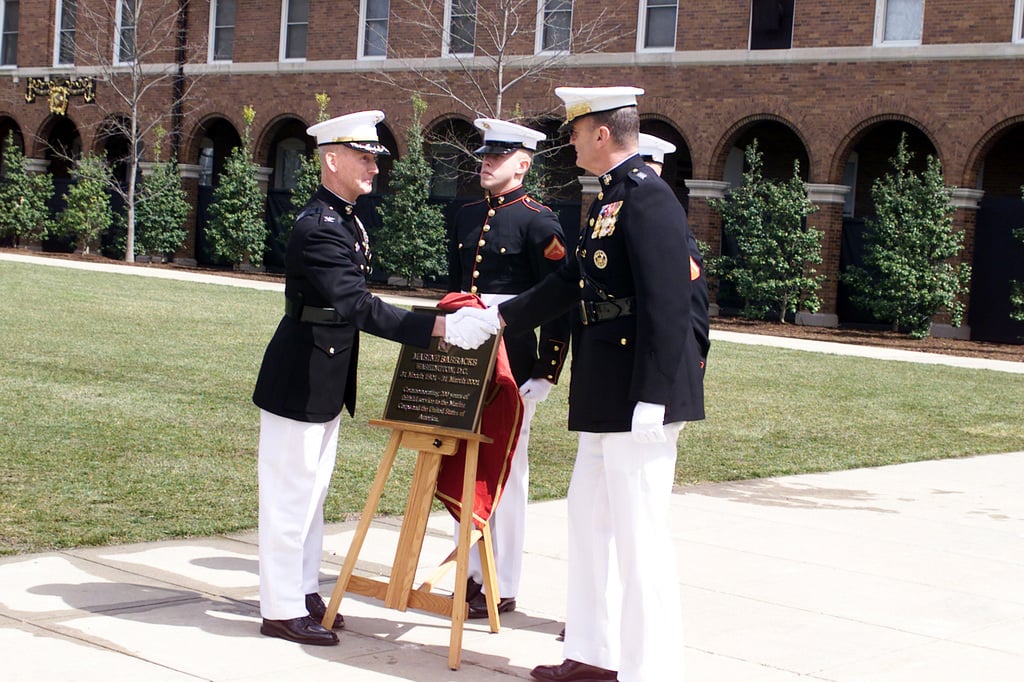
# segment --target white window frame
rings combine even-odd
[[[675,52],[678,36],[678,24],[679,0],[675,0],[675,16],[673,28],[673,41],[671,46],[645,47],[644,44],[647,33],[647,18],[650,0],[639,0],[637,37],[636,46],[636,52],[654,53],[653,52]]]
[[[479,4],[477,0],[472,0],[474,7],[477,11],[473,14],[474,28],[472,46],[472,51],[466,52],[452,52],[451,46],[452,11],[454,0],[445,0],[444,13],[444,41],[442,54],[445,56],[454,56],[467,57],[475,55],[477,19],[477,15]]]
[[[128,60],[122,59],[121,54],[122,41],[124,29],[123,22],[123,10],[126,2],[134,2],[136,14],[138,13],[141,4],[141,0],[116,0],[115,36],[114,45],[113,63],[117,65],[132,64],[137,62],[138,56],[138,32],[137,28],[138,16],[135,17],[135,24],[132,25],[132,30],[134,37],[132,58]]]
[[[1024,43],[1024,0],[1015,0],[1015,6],[1012,33],[1012,42],[1017,43]]]
[[[381,55],[369,55],[365,54],[365,36],[367,28],[367,24],[369,20],[367,16],[367,0],[360,0],[359,17],[359,26],[357,44],[357,59],[364,60],[383,60],[387,59],[388,34],[390,30],[390,0],[388,2],[387,31],[385,31],[385,54]],[[375,18],[374,21],[381,21]]]
[[[72,0],[76,6],[76,28],[71,31],[72,59],[70,62],[61,62],[60,58],[62,42],[62,32],[61,27],[64,16],[65,5],[69,0],[58,0],[56,8],[54,31],[53,65],[56,67],[69,66],[74,66],[74,61],[75,45],[76,41],[75,34],[77,30],[77,0]]]
[[[218,28],[226,28],[228,25],[220,26],[216,23],[217,10],[221,0],[211,0],[210,5],[210,16],[208,40],[208,63],[229,63],[233,62],[233,48],[234,42],[232,39],[232,57],[228,59],[216,59],[216,40]],[[232,17],[232,22],[230,25],[233,35],[235,26],[235,17]],[[234,9],[237,15],[237,2]]]
[[[15,50],[15,59],[13,63],[7,64],[2,63],[2,56],[7,48],[7,34],[4,30],[9,0],[2,0],[0,3],[0,69],[15,68],[17,65],[17,55]],[[19,30],[12,33],[17,37],[20,30],[20,25]],[[19,6],[19,25],[20,23],[20,4]]]
[[[293,62],[297,63],[306,61],[306,53],[301,57],[286,57],[288,44],[288,15],[290,7],[293,0],[282,0],[281,9],[281,25],[280,34],[279,57],[279,62]],[[308,54],[308,49],[309,23],[307,14],[306,29],[306,49]],[[309,10],[309,3],[307,3],[307,13]]]
[[[569,0],[569,36],[569,45],[568,49],[544,49],[544,32],[548,15],[547,4],[552,0],[538,0],[537,21],[535,37],[535,54],[562,55],[567,55],[571,53],[572,31],[572,25],[575,0]],[[555,10],[561,12],[565,10]]]
[[[913,46],[918,46],[922,44],[922,38],[907,40],[886,40],[885,35],[888,4],[889,0],[876,0],[876,6],[874,32],[874,45],[888,47]],[[922,24],[921,31],[923,36],[924,13],[925,7],[925,0],[920,0],[922,8]]]

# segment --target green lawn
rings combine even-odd
[[[82,545],[134,542],[255,527],[258,412],[249,399],[262,352],[279,318],[283,299],[278,293],[0,261],[0,555]],[[750,478],[1024,449],[1020,407],[1024,402],[1024,375],[833,356],[719,342],[712,349],[706,384],[708,420],[687,426],[679,442],[678,484]],[[365,423],[381,416],[399,347],[364,335],[357,419],[343,419],[338,465],[327,504],[330,520],[361,510],[388,434]],[[534,420],[531,459],[533,499],[564,496],[575,450],[575,436],[565,431],[566,376]],[[380,511],[400,514],[415,454],[404,453],[386,492]]]

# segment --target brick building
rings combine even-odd
[[[0,0],[2,98],[0,102],[0,136],[13,131],[34,169],[66,179],[69,165],[55,149],[108,151],[113,158],[125,145],[104,122],[125,112],[111,90],[135,64],[159,82],[141,100],[143,116],[165,116],[194,207],[189,240],[177,257],[207,262],[203,235],[204,209],[226,155],[241,140],[243,104],[255,106],[254,153],[266,183],[271,222],[287,202],[297,158],[313,149],[303,130],[317,118],[316,92],[330,94],[330,115],[374,107],[387,112],[381,137],[398,156],[404,153],[411,91],[421,91],[428,102],[428,131],[450,130],[469,138],[475,116],[518,113],[557,136],[555,85],[636,85],[647,89],[639,104],[643,130],[676,143],[664,175],[687,206],[694,232],[716,254],[723,247],[720,220],[707,203],[740,179],[743,148],[757,139],[770,175],[788,176],[796,159],[817,211],[808,221],[824,233],[825,308],[805,321],[825,325],[871,321],[851,306],[837,274],[846,263],[858,262],[864,217],[873,211],[870,189],[905,132],[917,160],[934,154],[954,190],[955,226],[963,229],[974,274],[966,327],[944,333],[1019,343],[1024,326],[1009,321],[1009,282],[1024,279],[1024,248],[1011,237],[1011,228],[1024,225],[1024,0],[720,0],[708,3],[648,0],[609,6],[589,0],[548,0],[504,10],[494,0],[262,0],[149,0],[135,17],[132,0],[49,0],[34,3]],[[459,155],[441,144],[428,150],[437,165],[433,187],[439,201],[457,201],[476,189],[446,171],[442,161]],[[582,177],[556,200],[567,225],[577,219],[594,185]],[[68,108],[60,113],[52,94],[29,97],[29,88],[60,84],[80,85],[63,94]],[[575,176],[570,150],[546,163],[555,174]],[[147,32],[146,13],[156,4],[173,19]],[[515,32],[496,31],[495,12],[516,19]],[[387,193],[387,167],[383,169],[377,191]],[[496,108],[499,70],[503,85],[500,111]],[[80,91],[92,84],[92,104]],[[143,56],[141,45],[161,46]],[[529,68],[538,72],[513,82]]]

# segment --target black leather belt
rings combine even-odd
[[[580,301],[580,316],[583,325],[589,325],[614,319],[634,314],[633,305],[633,297],[618,299],[613,299],[602,301]]]
[[[322,308],[303,305],[294,299],[286,298],[285,303],[285,315],[301,322],[320,325],[339,326],[345,323],[343,319],[334,308]]]

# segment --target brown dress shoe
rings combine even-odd
[[[617,678],[617,672],[593,666],[566,658],[561,665],[553,665],[537,666],[531,672],[531,676],[536,679],[552,682],[615,682]]]
[[[310,616],[319,623],[322,623],[326,610],[326,605],[321,596],[317,593],[305,594],[305,602],[307,610]],[[341,614],[336,614],[333,622],[332,629],[343,629],[345,625],[344,619]]]
[[[338,644],[339,640],[336,634],[325,628],[308,616],[284,620],[275,620],[263,619],[260,632],[265,635],[284,639],[302,644],[328,646]]]

